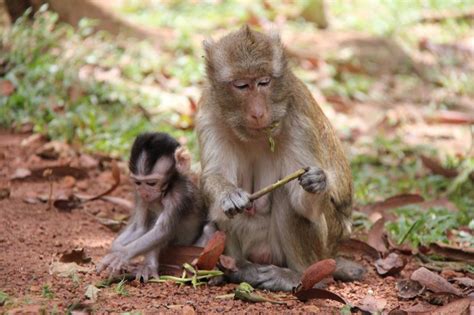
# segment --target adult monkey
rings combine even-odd
[[[335,255],[339,241],[351,233],[352,178],[349,165],[337,136],[327,119],[307,88],[290,70],[284,48],[278,36],[268,36],[244,26],[240,30],[231,33],[216,42],[205,40],[207,83],[200,101],[196,125],[201,154],[202,172],[202,186],[206,201],[210,209],[210,217],[227,235],[226,254],[236,258],[239,270],[229,275],[231,281],[236,282],[246,281],[257,287],[273,290],[291,290],[299,281],[301,272],[315,261]],[[252,206],[248,195],[301,168],[310,166],[310,170],[300,177],[299,183],[293,182],[259,199]],[[361,278],[364,269],[351,262],[339,260],[335,277],[349,279]],[[274,144],[269,146],[270,138]]]

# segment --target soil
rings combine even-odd
[[[0,201],[0,290],[9,295],[8,301],[0,308],[0,312],[15,313],[37,313],[42,310],[63,313],[74,304],[78,310],[96,313],[117,313],[135,311],[146,313],[168,312],[189,314],[215,312],[233,312],[338,313],[343,305],[329,300],[312,300],[305,302],[298,301],[289,293],[260,293],[286,302],[286,306],[267,303],[252,303],[230,299],[216,299],[217,296],[232,293],[237,285],[229,284],[221,286],[202,286],[195,289],[191,286],[179,286],[173,283],[142,283],[135,281],[129,282],[124,286],[128,294],[124,295],[117,293],[116,284],[100,290],[96,301],[87,300],[85,293],[88,285],[97,283],[105,277],[95,274],[95,266],[106,253],[116,234],[98,221],[98,217],[116,218],[127,214],[127,210],[103,201],[93,201],[69,212],[49,209],[47,203],[39,202],[32,204],[36,197],[49,194],[50,184],[46,179],[32,179],[10,180],[11,176],[20,168],[31,168],[78,163],[78,158],[70,155],[53,160],[40,159],[35,153],[44,142],[41,138],[26,145],[21,142],[32,137],[1,131],[0,136],[0,188],[10,188],[10,196]],[[426,310],[434,307],[420,297],[410,301],[402,301],[397,297],[396,280],[408,277],[417,266],[413,259],[407,255],[408,265],[400,274],[383,278],[377,275],[371,260],[357,259],[368,268],[368,273],[363,281],[350,283],[330,282],[327,289],[338,294],[356,305],[368,294],[386,301],[385,311],[397,308],[407,309],[415,305]],[[100,157],[93,157],[99,161],[96,167],[88,166],[88,178],[81,180],[61,178],[53,180],[53,197],[73,190],[93,195],[108,189],[113,181],[105,160],[100,162]],[[62,254],[75,248],[83,248],[91,262],[81,264],[85,269],[72,276],[62,277],[51,271],[53,264],[59,261]],[[113,194],[131,200],[131,188],[125,180]],[[50,295],[44,286],[49,287]]]

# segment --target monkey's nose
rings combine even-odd
[[[252,120],[257,124],[255,125],[260,125],[262,123],[264,115],[263,113],[255,113],[257,114],[252,114],[251,116]]]

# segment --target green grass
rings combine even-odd
[[[126,285],[127,280],[124,278],[117,284],[114,290],[115,292],[121,296],[128,296],[129,294],[128,290],[127,290],[125,285]]]
[[[162,102],[167,100],[160,95],[152,95],[141,90],[141,83],[154,79],[153,74],[163,71],[178,75],[184,83],[195,80],[184,74],[186,71],[197,72],[179,66],[180,60],[168,69],[159,68],[168,61],[166,57],[160,60],[149,44],[120,45],[105,33],[91,34],[92,22],[84,20],[80,23],[79,29],[75,32],[70,26],[59,23],[56,14],[42,10],[38,12],[32,25],[27,19],[20,19],[9,31],[2,33],[2,62],[5,66],[5,79],[13,83],[16,89],[12,95],[0,97],[0,126],[18,128],[26,124],[32,124],[35,131],[53,138],[84,146],[85,150],[105,152],[117,156],[125,156],[133,139],[140,132],[152,130],[160,130],[169,132],[178,137],[188,136],[190,149],[195,150],[195,138],[188,133],[172,127],[177,115],[172,113],[155,114],[148,120],[141,109],[155,110],[160,108]],[[95,69],[104,72],[112,70],[119,74],[104,80],[93,79],[89,72]]]
[[[6,293],[2,291],[0,291],[0,306],[2,306],[6,304],[10,299],[9,295]]]
[[[42,286],[41,291],[41,296],[48,299],[53,299],[54,297],[54,293],[50,287],[50,286],[46,284]]]

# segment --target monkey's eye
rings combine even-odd
[[[236,81],[232,82],[232,85],[236,88],[240,90],[244,90],[248,88],[249,88],[249,84],[244,81]]]
[[[138,186],[142,185],[141,184],[141,182],[139,181],[135,181],[135,184]]]
[[[146,184],[149,186],[155,186],[157,182],[147,182]]]
[[[271,78],[269,77],[265,77],[263,78],[258,82],[258,86],[268,86],[270,84],[271,80]]]

